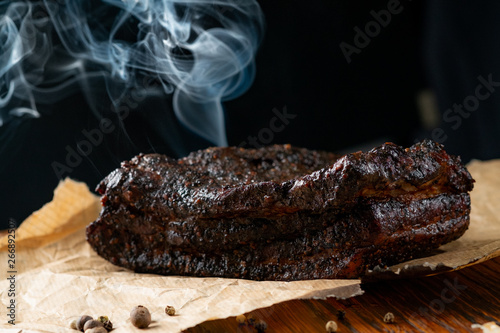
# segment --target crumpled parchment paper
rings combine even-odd
[[[131,309],[137,305],[145,305],[151,312],[153,321],[148,332],[178,332],[207,320],[229,317],[291,299],[336,297],[347,298],[362,294],[360,280],[322,280],[287,282],[260,282],[237,279],[170,277],[148,274],[137,274],[111,264],[97,255],[85,241],[85,226],[97,217],[100,209],[99,198],[91,193],[85,185],[68,179],[61,183],[55,191],[53,200],[31,216],[16,230],[15,274],[15,325],[8,324],[7,307],[11,301],[9,290],[12,286],[9,280],[7,237],[0,239],[0,261],[3,266],[0,283],[0,296],[2,319],[0,326],[1,332],[76,332],[68,327],[70,321],[83,314],[94,316],[107,315],[115,326],[114,333],[143,331],[133,327],[128,319]],[[426,275],[461,268],[500,255],[500,160],[484,162],[474,161],[468,167],[476,181],[472,197],[471,227],[462,238],[440,248],[435,254],[385,269],[373,270],[367,278],[372,281],[387,278]],[[168,305],[175,306],[178,315],[168,317],[163,310]]]

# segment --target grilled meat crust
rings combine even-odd
[[[343,156],[281,145],[257,149],[213,148],[196,152],[178,160],[155,154],[137,156],[113,172],[100,183],[97,189],[102,196],[103,209],[99,218],[87,227],[87,240],[98,254],[115,264],[140,272],[181,275],[234,277],[261,280],[287,280],[360,277],[369,268],[379,264],[392,264],[420,256],[463,235],[469,224],[470,202],[468,192],[472,190],[473,180],[458,158],[449,156],[438,143],[424,141],[406,149],[387,143],[366,153],[359,152]]]

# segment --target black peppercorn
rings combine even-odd
[[[337,317],[340,321],[341,320],[345,319],[346,314],[345,311],[341,310],[338,310],[337,313]]]
[[[249,314],[247,318],[247,320],[249,325],[253,325],[255,323],[256,319],[254,315],[253,314]]]
[[[98,327],[103,327],[103,323],[97,320],[89,320],[85,322],[83,330],[84,332],[90,329]]]
[[[260,319],[257,319],[254,324],[254,328],[260,333],[264,332],[267,328],[267,324],[264,320]]]
[[[84,332],[84,326],[86,322],[93,319],[91,316],[86,315],[82,315],[82,316],[78,318],[76,324],[77,330]]]
[[[145,306],[139,305],[132,310],[130,314],[130,318],[131,322],[135,327],[140,328],[147,328],[151,322],[151,315],[149,311]]]

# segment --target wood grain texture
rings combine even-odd
[[[325,323],[330,320],[337,321],[339,328],[338,332],[481,332],[481,330],[471,328],[472,323],[482,324],[493,321],[500,325],[500,256],[486,262],[460,270],[429,277],[379,282],[363,285],[364,295],[344,300],[329,298],[325,300],[299,300],[289,301],[253,311],[244,315],[264,320],[269,328],[264,332],[326,332]],[[188,333],[227,332],[258,332],[253,325],[238,325],[234,316],[226,319],[206,322],[184,332]],[[395,315],[395,323],[384,323],[383,318],[388,311]],[[345,319],[336,318],[339,310],[345,311]]]

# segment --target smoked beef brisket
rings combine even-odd
[[[366,153],[359,152],[343,156],[282,145],[277,145],[258,149],[216,148],[195,152],[179,160],[156,154],[136,156],[106,177],[96,189],[102,196],[103,207],[100,217],[87,227],[87,240],[98,254],[115,264],[139,272],[180,275],[234,277],[261,280],[289,280],[331,278],[353,278],[362,276],[367,269],[377,265],[398,263],[426,253],[461,236],[469,225],[470,200],[468,192],[472,190],[473,180],[458,158],[449,156],[438,143],[424,141],[406,149],[387,143]]]

